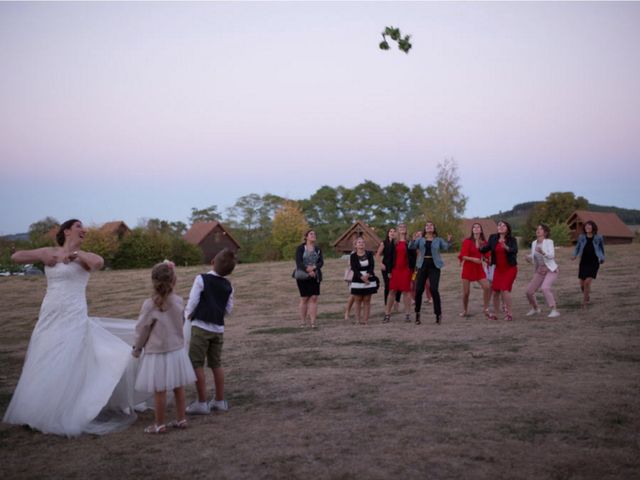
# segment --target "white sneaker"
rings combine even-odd
[[[210,414],[211,410],[207,402],[199,402],[196,400],[186,407],[186,413],[192,415],[206,415]]]
[[[226,400],[224,400],[218,401],[214,399],[210,401],[209,400],[208,406],[211,410],[220,412],[224,412],[228,411],[229,407],[229,406]]]
[[[541,312],[541,309],[537,308],[538,309],[532,308],[526,314],[526,316],[531,316],[542,313]]]
[[[561,316],[560,315],[560,314],[556,309],[552,309],[548,316],[549,318],[553,318]]]

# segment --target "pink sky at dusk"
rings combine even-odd
[[[573,191],[594,203],[640,209],[636,183],[640,175],[640,54],[640,3],[498,3],[347,2],[75,3],[0,3],[0,165],[3,181],[0,197],[0,234],[24,232],[31,223],[48,215],[58,218],[79,217],[89,224],[121,219],[134,226],[144,216],[186,221],[192,207],[218,206],[222,211],[243,194],[268,193],[304,199],[323,185],[353,186],[368,178],[384,186],[393,182],[428,185],[434,181],[437,163],[450,156],[457,160],[464,193],[469,196],[467,216],[482,216],[509,209],[516,203],[543,199],[552,191]],[[411,34],[414,47],[408,55],[394,49],[384,52],[376,48],[385,25],[394,25]]]

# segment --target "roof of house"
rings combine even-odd
[[[124,221],[112,221],[104,224],[100,227],[100,230],[104,232],[113,233],[118,233],[118,230],[123,226],[128,232],[130,229]]]
[[[335,247],[336,246],[345,239],[351,235],[353,231],[358,231],[365,235],[370,237],[378,243],[382,241],[372,228],[360,220],[358,220],[350,226],[338,239],[334,241],[332,245]]]
[[[240,249],[240,245],[228,231],[224,227],[220,222],[214,221],[210,222],[197,222],[193,223],[190,229],[185,233],[183,237],[186,242],[196,245],[199,245],[206,237],[209,233],[219,226],[227,237]]]
[[[568,218],[567,223],[570,227],[578,222],[583,223],[589,220],[595,222],[598,228],[598,233],[605,236],[616,237],[631,238],[635,237],[633,231],[620,219],[618,215],[612,212],[595,212],[584,210],[577,210]]]

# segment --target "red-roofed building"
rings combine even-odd
[[[124,221],[111,221],[113,222],[108,222],[102,225],[99,230],[103,232],[112,234],[117,236],[118,240],[120,240],[127,234],[131,232],[130,228],[126,224]]]
[[[598,233],[604,237],[605,243],[612,244],[622,244],[631,243],[634,237],[633,231],[619,218],[617,214],[610,212],[595,212],[583,210],[577,210],[571,215],[567,221],[572,235],[572,240],[575,244],[579,235],[583,233],[583,224],[589,220],[594,221],[598,228]]]
[[[233,237],[223,226],[220,222],[213,221],[211,222],[196,222],[191,227],[183,236],[184,240],[189,243],[198,246],[201,250],[203,254],[203,263],[210,263],[217,253],[226,247],[234,252],[240,249],[240,245]]]
[[[362,221],[358,220],[347,229],[333,244],[334,247],[338,253],[348,254],[353,251],[353,243],[357,238],[362,236],[365,241],[365,249],[375,252],[382,241],[373,229]]]

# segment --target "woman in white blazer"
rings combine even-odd
[[[536,230],[536,239],[532,242],[531,249],[531,254],[526,257],[527,262],[534,264],[534,275],[528,286],[526,294],[532,309],[527,314],[528,317],[542,312],[537,303],[535,294],[539,290],[541,290],[550,309],[549,318],[558,317],[560,314],[556,307],[556,303],[551,288],[557,278],[559,269],[557,264],[554,259],[555,253],[553,240],[549,239],[550,229],[546,224],[539,224]]]

